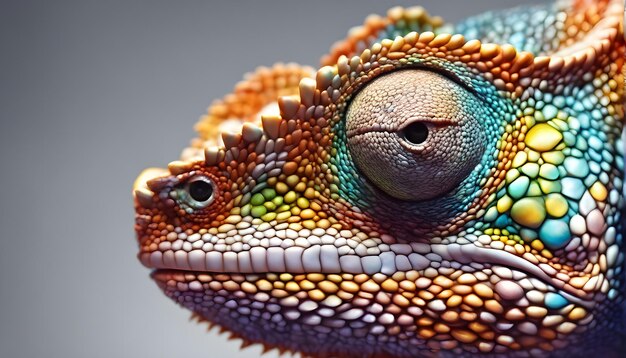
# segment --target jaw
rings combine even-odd
[[[429,267],[419,270],[397,271],[391,274],[303,273],[214,273],[185,270],[157,269],[151,275],[165,294],[203,319],[223,327],[249,343],[263,343],[267,346],[318,356],[396,356],[401,357],[435,355],[441,350],[457,354],[490,353],[547,355],[549,351],[567,348],[593,323],[596,309],[566,299],[555,306],[555,288],[526,272],[496,264],[481,265],[442,261],[430,263]]]
[[[510,268],[534,280],[544,295],[550,292],[557,294],[566,302],[575,304],[588,310],[594,308],[594,296],[604,283],[603,275],[591,277],[584,286],[573,283],[570,279],[574,274],[566,275],[563,270],[559,272],[546,260],[527,252],[523,254],[509,252],[511,248],[496,248],[490,237],[486,235],[438,239],[436,243],[391,243],[390,239],[372,238],[361,239],[345,231],[329,230],[325,233],[306,230],[290,234],[296,240],[280,237],[259,240],[255,238],[229,243],[211,234],[183,236],[179,239],[158,245],[158,250],[140,253],[139,258],[146,267],[157,269],[169,269],[199,272],[248,274],[287,273],[293,275],[312,274],[346,274],[372,276],[379,275],[391,276],[404,272],[413,271],[424,273],[434,270],[444,270],[457,269],[472,275],[477,271],[501,266]],[[509,277],[494,277],[492,284]]]
[[[166,295],[201,318],[224,328],[245,341],[317,356],[423,356],[429,352],[463,354],[480,353],[541,356],[553,351],[565,352],[570,347],[578,347],[577,336],[601,331],[601,325],[609,325],[606,306],[597,305],[605,295],[598,288],[603,285],[602,276],[590,280],[594,289],[572,287],[563,271],[558,272],[546,261],[532,261],[531,252],[513,254],[512,247],[496,247],[491,236],[470,234],[433,239],[428,242],[399,243],[389,236],[374,237],[359,231],[328,229],[292,229],[286,224],[275,226],[239,222],[238,227],[230,225],[227,230],[212,229],[190,234],[185,230],[174,230],[179,234],[152,246],[141,235],[142,248],[155,247],[154,251],[142,250],[138,258],[147,266],[156,270],[151,275]]]

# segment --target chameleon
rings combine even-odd
[[[193,312],[195,318],[220,327],[247,345],[254,344],[307,357],[586,356],[619,356],[623,337],[624,261],[624,100],[625,50],[622,0],[572,0],[484,13],[452,25],[418,7],[394,7],[384,16],[372,15],[323,56],[319,70],[295,64],[279,64],[248,74],[229,95],[214,103],[196,125],[197,137],[168,168],[147,168],[134,182],[135,228],[140,261],[152,271],[151,277],[168,297]]]

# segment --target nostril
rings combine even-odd
[[[405,127],[402,131],[402,135],[409,143],[418,145],[424,143],[428,137],[429,131],[427,125],[422,122],[414,122]]]

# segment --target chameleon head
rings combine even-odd
[[[256,105],[238,106],[232,104],[255,88],[262,97],[265,83],[285,75],[283,67],[262,70],[252,76],[210,116],[232,114],[245,123],[238,133],[222,133],[220,146],[204,145],[214,136],[209,126],[199,125],[200,137],[188,156],[164,169],[145,170],[135,184],[136,229],[142,263],[153,269],[153,278],[168,296],[194,312],[197,318],[222,326],[245,341],[317,356],[411,356],[443,353],[466,354],[548,355],[552,352],[582,352],[607,345],[619,317],[623,285],[622,214],[624,204],[623,93],[624,40],[611,18],[624,13],[610,1],[602,1],[597,10],[605,20],[590,16],[586,28],[596,41],[581,50],[561,48],[550,57],[538,55],[542,50],[518,52],[511,45],[486,44],[457,35],[404,31],[402,36],[391,36],[405,25],[438,27],[436,20],[415,9],[392,9],[387,18],[369,22],[329,55],[315,75],[292,69],[300,84],[285,89],[278,101],[280,116],[262,115],[261,127],[250,123],[273,99],[250,101]],[[458,26],[475,29],[481,17]],[[555,17],[567,23],[566,11]]]

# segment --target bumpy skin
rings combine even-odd
[[[237,86],[235,92],[213,106],[197,126],[199,136],[168,169],[147,169],[135,182],[136,229],[142,263],[154,269],[152,277],[169,297],[192,311],[199,318],[220,326],[248,342],[319,357],[490,355],[523,356],[619,354],[624,278],[624,73],[623,2],[619,0],[565,2],[481,15],[450,28],[418,8],[391,8],[386,18],[372,16],[322,59],[324,67],[315,72],[291,64],[261,69]],[[242,125],[235,134],[223,130]]]

